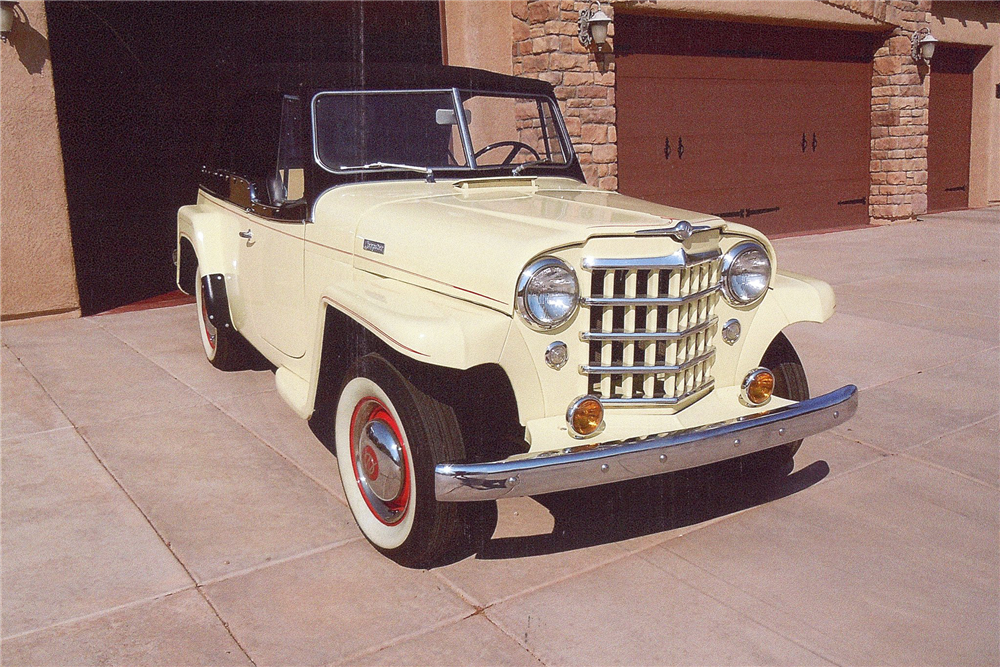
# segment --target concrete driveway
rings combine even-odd
[[[839,296],[838,314],[825,325],[797,325],[790,330],[816,394],[852,381],[862,389],[860,411],[850,423],[804,442],[794,472],[776,486],[762,486],[723,467],[542,498],[501,501],[498,529],[482,554],[432,571],[405,570],[377,554],[361,537],[345,504],[334,459],[276,395],[271,372],[221,373],[205,362],[197,336],[194,305],[2,328],[2,658],[4,665],[451,664],[998,664],[998,491],[1000,407],[1000,209],[934,215],[919,223],[779,240],[780,266],[830,281]]]

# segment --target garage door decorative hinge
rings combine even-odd
[[[778,211],[781,208],[776,206],[774,207],[769,207],[754,209],[745,208],[735,211],[716,213],[711,214],[723,218],[747,218],[752,216],[764,214]]]

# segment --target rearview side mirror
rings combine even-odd
[[[458,123],[457,116],[454,109],[446,108],[436,110],[436,121],[438,125],[457,125]],[[467,109],[463,109],[465,116],[466,124],[471,126],[472,120],[472,116],[471,111]]]

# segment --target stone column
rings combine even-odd
[[[875,54],[872,79],[871,176],[869,211],[872,224],[884,224],[911,219],[927,211],[927,155],[929,78],[927,65],[914,62],[911,53],[911,38],[914,32],[929,26],[927,12],[930,0],[892,0],[878,9],[885,11],[885,19],[897,26]]]
[[[570,134],[588,183],[609,190],[617,190],[617,139],[615,125],[615,79],[611,38],[601,54],[585,47],[578,40],[578,19],[580,12],[589,8],[590,2],[568,0],[511,0],[513,26],[513,74],[541,79],[553,84]],[[613,17],[611,3],[602,3],[605,12]]]

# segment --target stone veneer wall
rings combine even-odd
[[[930,0],[815,0],[821,3],[885,23],[891,31],[875,54],[872,81],[870,219],[875,225],[905,220],[926,212],[928,101],[929,86],[928,67],[915,64],[910,55],[911,34],[929,25]],[[569,0],[512,0],[513,74],[540,78],[553,84],[589,184],[617,190],[617,140],[615,124],[615,79],[613,55],[585,49],[577,38],[579,13],[592,3]],[[643,11],[669,10],[670,0],[625,0],[601,5],[613,19],[614,6],[641,7]],[[609,44],[613,47],[613,27]],[[747,3],[748,15],[754,9]]]
[[[915,63],[911,54],[911,36],[918,30],[929,27],[930,0],[826,0],[830,4],[884,21],[895,26],[875,55],[872,82],[871,147],[869,214],[872,224],[881,224],[910,219],[927,211],[927,172],[928,96],[932,77],[928,77],[928,66]]]
[[[609,190],[617,190],[617,150],[614,64],[606,61],[605,54],[596,54],[582,46],[578,38],[578,15],[591,4],[572,0],[512,0],[513,38],[513,74],[538,78],[553,84],[556,96],[561,105],[567,128],[579,157],[588,183]],[[613,16],[609,3],[601,3],[607,13]]]

